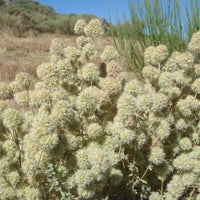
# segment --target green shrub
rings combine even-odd
[[[145,65],[143,69],[144,83],[129,79],[121,66],[114,60],[117,56],[116,51],[110,46],[106,47],[101,56],[92,43],[92,38],[101,37],[103,32],[99,19],[93,19],[87,24],[82,20],[77,21],[74,29],[77,34],[82,34],[77,39],[77,46],[63,47],[62,39],[54,39],[50,49],[51,61],[38,66],[37,75],[40,80],[33,86],[32,78],[26,73],[17,74],[15,80],[9,84],[0,83],[0,190],[1,198],[10,200],[19,199],[69,199],[73,200],[84,199],[152,199],[178,200],[185,198],[189,199],[198,198],[199,194],[200,159],[199,133],[200,93],[200,64],[195,62],[195,57],[200,54],[200,32],[194,33],[188,47],[188,51],[184,53],[175,51],[170,57],[166,46],[148,47],[145,52]],[[102,64],[106,65],[106,73],[102,77],[101,68]],[[97,67],[97,60],[101,60],[101,65]]]
[[[1,6],[0,13],[0,28],[7,28],[11,29],[13,34],[19,36],[23,36],[27,31],[31,30],[34,32],[42,33],[46,32],[53,33],[73,35],[74,33],[73,28],[75,24],[78,19],[83,19],[88,23],[91,19],[95,17],[94,15],[83,14],[79,15],[73,14],[59,14],[55,12],[52,8],[42,5],[38,2],[29,0],[20,0],[18,1],[16,0]],[[110,29],[107,23],[104,24],[104,29],[107,34],[111,33]]]

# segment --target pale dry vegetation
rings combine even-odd
[[[17,73],[22,71],[27,72],[34,77],[36,77],[35,75],[36,67],[40,64],[49,61],[50,57],[49,50],[52,39],[56,37],[62,38],[64,41],[64,45],[67,46],[71,45],[75,45],[76,36],[67,36],[61,35],[63,36],[52,34],[42,34],[37,37],[29,36],[25,38],[20,38],[13,36],[11,36],[5,33],[1,32],[0,35],[0,81],[12,81]],[[111,36],[107,36],[100,39],[94,39],[94,43],[98,51],[102,52],[105,46],[113,44],[112,38]]]

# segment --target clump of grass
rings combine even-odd
[[[156,46],[160,44],[165,44],[168,49],[170,54],[174,51],[180,51],[182,52],[186,50],[188,41],[190,40],[193,33],[199,30],[200,22],[200,5],[198,0],[182,1],[174,0],[143,0],[139,1],[133,0],[128,0],[129,10],[130,14],[130,18],[127,22],[124,16],[124,23],[118,19],[117,26],[115,27],[115,31],[113,31],[113,37],[115,44],[119,52],[124,58],[126,65],[140,78],[142,77],[141,74],[144,64],[143,54],[145,49],[149,46]]]

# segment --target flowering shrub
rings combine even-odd
[[[134,80],[129,80],[122,67],[114,60],[117,54],[114,48],[110,46],[106,47],[102,55],[97,52],[90,37],[98,37],[102,35],[101,23],[96,19],[87,24],[83,21],[78,21],[75,27],[75,34],[82,34],[77,39],[77,46],[64,47],[60,39],[53,40],[50,50],[52,60],[37,67],[37,75],[40,80],[34,85],[30,76],[25,73],[16,74],[16,80],[8,85],[4,83],[0,83],[0,195],[1,199],[13,200],[68,199],[76,200],[83,199],[152,199],[164,199],[169,200],[186,198],[190,199],[194,198],[199,199],[200,154],[199,135],[200,98],[199,93],[200,65],[195,62],[195,58],[200,52],[200,38],[198,33],[194,35],[186,53],[175,52],[169,57],[167,49],[164,45],[147,48],[144,56],[146,65],[143,70],[144,84]],[[106,77],[101,76],[100,70],[95,61],[98,57],[106,64]]]

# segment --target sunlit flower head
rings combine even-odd
[[[12,89],[9,84],[5,83],[6,82],[1,82],[0,85],[0,99],[4,99],[2,100],[8,99],[12,97]]]
[[[91,41],[93,40],[89,37],[79,36],[78,38],[77,36],[76,42],[79,48],[85,47],[84,46],[85,44],[93,42]]]
[[[96,83],[98,82],[100,73],[96,65],[92,63],[88,63],[88,64],[84,66],[81,70],[82,74],[81,75],[83,80],[90,83]]]
[[[195,33],[193,33],[193,34],[190,42],[188,46],[189,51],[195,54],[199,54],[200,52],[200,31],[199,31]]]
[[[74,27],[74,30],[75,34],[80,35],[84,33],[84,28],[86,25],[85,21],[81,19],[77,21]]]
[[[110,61],[114,59],[118,56],[118,52],[115,50],[113,46],[109,45],[107,46],[106,46],[102,54],[101,55],[101,59],[105,62],[106,62]]]
[[[77,60],[79,57],[81,53],[79,50],[80,49],[78,49],[74,46],[69,46],[63,49],[63,53],[65,58],[68,59],[73,62]]]
[[[86,35],[93,38],[95,37],[99,37],[103,35],[104,33],[103,29],[102,28],[102,23],[96,18],[97,19],[93,19],[84,27],[84,31],[85,35]]]

